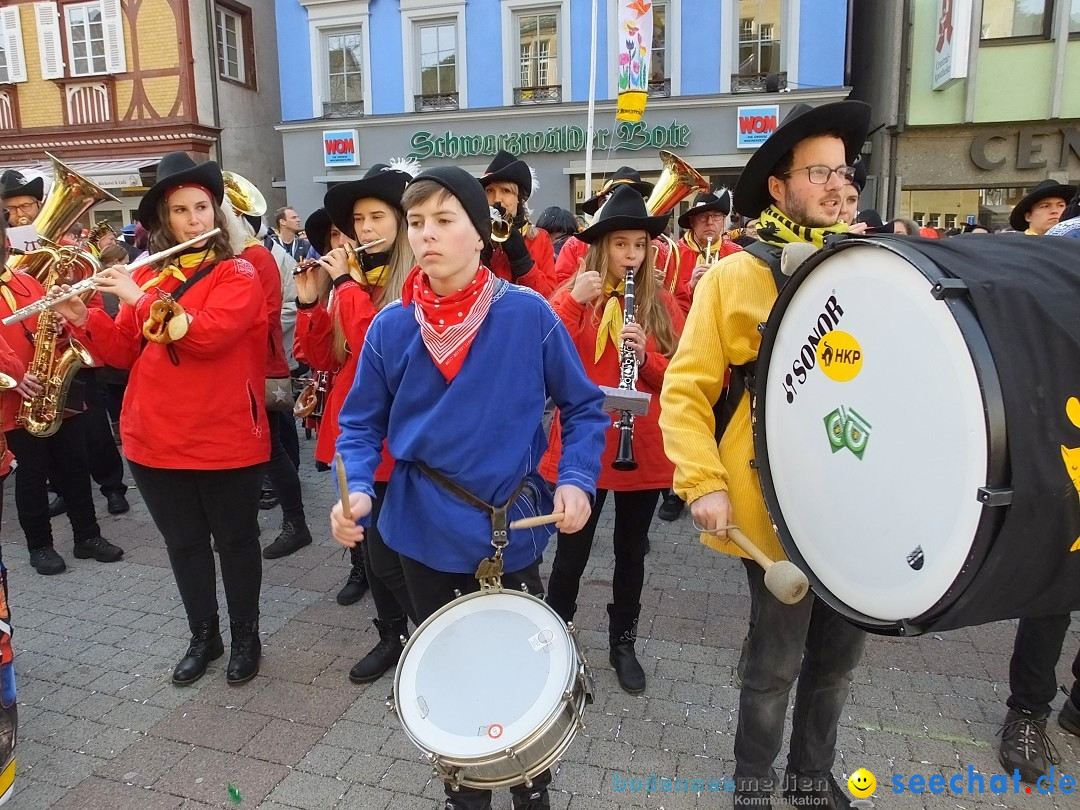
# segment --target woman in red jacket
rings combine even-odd
[[[151,254],[219,228],[223,232],[172,258],[129,275],[117,266],[98,275],[97,288],[117,295],[122,304],[114,321],[101,309],[87,309],[77,297],[57,307],[81,342],[98,358],[110,366],[131,370],[120,419],[124,452],[137,486],[165,543],[192,633],[190,648],[174,669],[172,682],[184,686],[202,677],[209,662],[223,655],[211,537],[217,542],[231,625],[231,655],[227,668],[228,683],[243,683],[257,674],[261,653],[258,625],[262,571],[258,516],[261,480],[271,447],[264,405],[267,323],[264,296],[251,263],[234,256],[221,206],[224,190],[221,171],[215,162],[196,164],[185,152],[167,154],[157,166],[158,180],[141,201],[137,217],[148,228]],[[171,342],[159,343],[143,339],[152,306],[168,294],[185,310]]]
[[[348,247],[337,246],[321,259],[322,273],[312,270],[297,276],[298,309],[296,343],[314,369],[337,372],[326,402],[316,448],[316,459],[329,464],[333,457],[339,432],[338,413],[353,384],[360,353],[370,323],[381,308],[400,297],[404,280],[414,263],[400,200],[411,173],[376,163],[363,179],[334,186],[323,199],[326,212]],[[377,617],[374,622],[381,638],[377,645],[350,670],[349,677],[355,684],[375,681],[396,664],[403,648],[400,639],[408,633],[408,616],[412,612],[398,555],[384,545],[376,527],[367,532],[365,543],[351,550],[353,566],[349,581],[337,598],[344,605],[358,600],[364,591],[355,586],[365,577],[375,603]],[[376,503],[373,521],[377,521],[394,461],[384,449],[382,462],[376,472]],[[358,265],[350,266],[349,257],[356,244],[368,244],[379,239],[385,240],[360,253]]]
[[[660,494],[671,486],[674,468],[665,454],[659,425],[659,396],[668,362],[675,349],[685,320],[681,309],[672,296],[657,284],[649,241],[663,231],[667,217],[649,217],[642,196],[630,187],[617,187],[594,224],[577,236],[590,247],[576,274],[553,297],[552,306],[570,332],[589,377],[599,385],[618,387],[623,341],[633,347],[639,375],[637,388],[653,395],[647,415],[634,418],[633,448],[638,467],[632,471],[617,471],[612,468],[619,442],[620,431],[609,428],[592,516],[582,531],[567,535],[560,532],[546,601],[568,622],[574,618],[580,581],[589,557],[600,512],[609,490],[615,493],[613,602],[608,604],[610,659],[622,688],[633,695],[645,690],[645,675],[634,652],[649,528]],[[539,468],[548,481],[556,480],[560,447],[559,422],[553,420],[549,448]],[[634,323],[624,323],[621,297],[627,272],[633,272],[635,288]]]

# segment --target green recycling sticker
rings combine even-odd
[[[863,458],[870,435],[871,425],[851,407],[840,406],[825,417],[824,422],[833,454],[846,447],[859,459]]]

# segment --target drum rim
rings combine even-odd
[[[949,276],[946,271],[934,265],[938,273],[933,276],[922,263],[932,261],[905,243],[910,238],[875,235],[842,238],[810,256],[780,290],[762,330],[751,402],[754,460],[767,510],[784,552],[808,577],[814,594],[849,621],[874,633],[886,635],[918,635],[926,631],[959,600],[988,555],[1003,515],[1003,510],[984,504],[968,556],[953,582],[937,602],[920,615],[908,619],[880,620],[853,609],[830,591],[812,571],[792,539],[777,498],[767,454],[767,440],[764,413],[769,368],[773,345],[780,321],[796,291],[810,272],[829,256],[858,245],[886,250],[901,257],[933,284]],[[994,488],[1008,485],[1008,454],[1004,402],[995,362],[985,335],[967,298],[944,297],[944,301],[957,324],[973,364],[983,403],[983,418],[987,442],[986,487]]]
[[[497,756],[497,752],[469,757],[436,750],[426,743],[420,740],[406,722],[400,708],[402,670],[410,651],[415,645],[425,629],[450,610],[474,599],[496,595],[507,595],[528,599],[542,606],[556,619],[556,626],[562,627],[570,643],[571,656],[568,676],[563,692],[573,689],[582,662],[579,650],[567,625],[547,602],[530,593],[512,588],[500,587],[471,592],[455,598],[441,607],[421,623],[411,635],[403,649],[395,670],[392,694],[394,709],[402,729],[413,744],[426,755],[439,757],[443,761],[452,761],[459,767],[483,764],[488,757]],[[548,729],[563,711],[563,701],[555,705],[540,725],[520,743],[528,747],[538,728]]]

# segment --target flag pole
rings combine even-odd
[[[598,4],[597,0],[592,0],[590,67],[589,98],[588,107],[585,161],[584,198],[587,199],[592,196],[592,161],[595,115],[596,83]]]

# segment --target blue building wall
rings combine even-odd
[[[685,0],[681,7],[681,35],[682,39],[681,54],[681,90],[683,95],[713,94],[721,92],[720,65],[721,52],[720,43],[729,37],[727,33],[721,30],[723,20],[720,11],[718,0]],[[724,88],[725,93],[730,88]]]
[[[312,117],[312,82],[307,13],[297,0],[276,0],[277,41],[278,45],[279,75],[282,115],[284,121],[308,119]]]
[[[844,70],[846,47],[847,0],[802,0],[800,9],[798,65],[799,69],[797,84],[793,89],[842,86],[844,82]]]
[[[501,14],[499,0],[468,0],[465,11],[466,27],[468,81],[468,103],[470,108],[497,107],[503,105],[501,30]]]
[[[394,0],[371,0],[369,7],[371,29],[369,33],[372,97],[370,110],[374,114],[403,113],[404,74],[402,68],[402,58],[401,18],[398,1]]]

